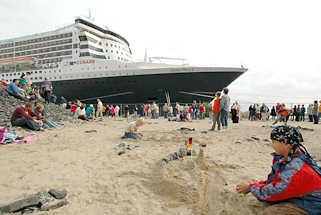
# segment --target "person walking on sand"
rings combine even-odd
[[[228,88],[224,88],[223,91],[223,95],[220,100],[220,105],[219,109],[220,113],[220,119],[222,124],[222,128],[225,129],[227,129],[228,125],[228,115],[230,103],[230,97],[228,95],[229,91]]]
[[[213,123],[212,125],[212,129],[211,127],[210,131],[214,131],[215,129],[216,123],[218,126],[218,131],[222,130],[221,129],[220,116],[219,106],[220,108],[220,98],[221,94],[222,93],[218,92],[216,93],[216,97],[213,103],[212,116]]]
[[[278,126],[272,130],[271,134],[272,146],[275,152],[273,154],[272,170],[265,181],[262,181],[250,184],[246,183],[241,183],[236,186],[236,192],[246,194],[251,193],[259,200],[267,203],[271,205],[264,209],[261,214],[268,215],[282,215],[286,214],[290,215],[317,215],[321,214],[321,169],[311,157],[304,146],[302,144],[303,138],[298,129],[290,126]]]

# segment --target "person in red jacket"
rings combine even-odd
[[[203,104],[201,104],[199,108],[200,114],[200,119],[205,119],[205,108]]]
[[[285,104],[281,104],[283,105],[280,105],[278,111],[278,115],[275,121],[276,122],[271,123],[274,125],[280,121],[282,120],[285,124],[286,125],[292,110],[288,110],[285,106]]]
[[[1,81],[1,84],[5,87],[7,87],[7,84],[3,78]]]
[[[317,215],[321,214],[321,169],[311,157],[304,146],[300,143],[304,141],[301,133],[294,127],[283,125],[285,126],[279,126],[271,131],[272,146],[275,152],[272,154],[274,158],[271,172],[268,176],[267,180],[251,184],[242,183],[236,186],[237,192],[246,194],[250,192],[259,200],[272,204],[263,211],[263,214],[272,215],[290,214],[293,215],[306,215],[308,214]]]
[[[37,114],[33,112],[33,102],[29,102],[25,104],[25,107],[21,106],[17,108],[16,109],[13,114],[10,121],[11,121],[12,126],[16,126],[25,127],[29,128],[33,130],[43,130],[42,128],[43,124],[40,116]],[[33,118],[34,117],[38,118],[37,119],[37,120]]]

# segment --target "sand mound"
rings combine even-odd
[[[141,172],[139,173],[129,172],[125,175],[139,178],[140,184],[148,190],[147,193],[152,192],[156,197],[162,201],[165,207],[172,209],[176,209],[180,211],[184,210],[184,214],[198,214],[202,215],[219,214],[257,214],[258,211],[262,209],[255,199],[250,200],[227,189],[227,183],[224,174],[221,170],[228,168],[236,169],[233,165],[229,166],[217,165],[210,166],[204,157],[203,149],[200,149],[199,155],[192,159],[188,157],[183,159],[172,161],[168,163],[160,162],[155,163],[150,172],[146,173]]]

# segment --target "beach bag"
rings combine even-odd
[[[7,129],[3,127],[0,126],[0,144],[3,144],[6,137]]]

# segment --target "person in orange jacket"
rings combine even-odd
[[[213,119],[212,129],[211,127],[210,131],[214,131],[215,130],[216,122],[218,125],[218,131],[222,130],[221,129],[220,116],[219,105],[220,107],[220,99],[221,93],[219,92],[216,93],[216,98],[215,98],[212,111],[213,115],[212,121]]]

